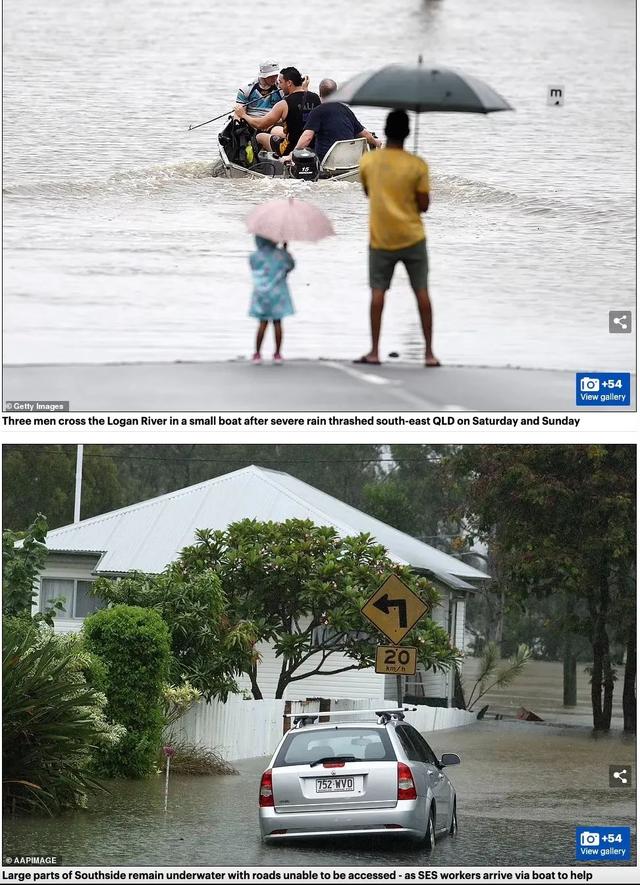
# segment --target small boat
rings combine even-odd
[[[221,166],[213,172],[231,178],[249,177],[258,178],[292,178],[309,181],[328,180],[353,181],[358,180],[358,169],[360,158],[370,148],[365,138],[359,138],[335,142],[321,162],[313,151],[308,149],[293,150],[291,163],[285,163],[274,153],[261,149],[255,138],[255,132],[246,122],[231,118],[218,137]]]

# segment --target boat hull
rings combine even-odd
[[[288,165],[275,163],[266,165],[271,167],[268,171],[257,171],[251,168],[244,167],[230,161],[222,145],[220,145],[219,150],[221,163],[214,167],[214,176],[221,175],[228,178],[235,179],[241,178],[268,179],[277,178],[298,181],[302,181],[292,176]],[[340,170],[334,174],[324,175],[317,182],[346,181],[357,181],[359,176],[359,167],[355,166],[344,170]],[[277,174],[271,174],[272,168]]]

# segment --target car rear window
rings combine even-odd
[[[349,756],[354,757],[354,761],[395,761],[396,757],[390,740],[385,729],[362,726],[349,728],[332,728],[295,732],[291,733],[284,742],[275,761],[275,766],[287,766],[309,764],[325,757]]]

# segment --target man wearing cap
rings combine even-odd
[[[259,130],[257,140],[262,148],[273,151],[282,157],[290,153],[295,147],[303,131],[306,118],[316,106],[320,105],[320,98],[316,93],[308,90],[308,78],[304,78],[297,68],[289,65],[280,71],[278,84],[284,96],[266,115],[248,115],[244,107],[236,106],[236,115],[247,122],[255,129]]]
[[[279,66],[274,62],[263,62],[259,68],[259,79],[251,82],[244,87],[239,89],[236,98],[236,103],[242,106],[251,115],[257,117],[265,116],[282,99],[282,95],[277,85]]]

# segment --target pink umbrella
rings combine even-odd
[[[276,242],[303,241],[314,242],[335,234],[331,221],[320,209],[313,205],[294,198],[269,201],[259,206],[251,212],[247,219],[247,227],[250,232]]]

